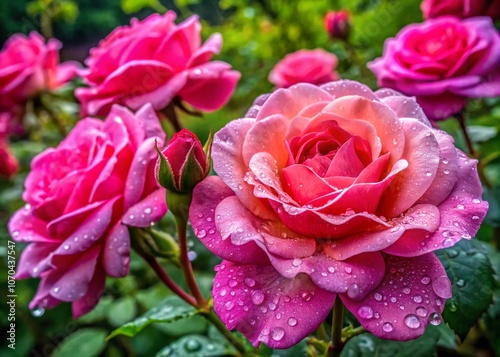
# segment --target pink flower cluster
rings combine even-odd
[[[463,20],[448,15],[434,19],[430,19],[421,24],[412,24],[407,26],[394,38],[386,40],[383,56],[367,65],[376,75],[379,85],[398,90],[407,95],[415,96],[429,118],[433,120],[441,120],[459,112],[465,107],[468,98],[500,96],[500,36],[489,17],[475,17]]]
[[[354,81],[336,81],[321,86],[298,84],[258,99],[245,117],[231,122],[215,134],[212,153],[214,169],[219,176],[209,176],[194,188],[190,219],[195,233],[208,249],[224,260],[217,268],[213,289],[214,309],[229,329],[238,329],[256,346],[262,342],[273,348],[289,348],[319,327],[332,309],[335,299],[340,299],[368,331],[384,339],[407,340],[420,336],[428,323],[439,324],[446,299],[451,296],[451,284],[442,265],[433,252],[475,235],[489,205],[481,199],[482,188],[476,170],[476,162],[455,147],[452,137],[440,130],[434,129],[415,100],[390,90],[371,91],[368,87]]]
[[[91,118],[82,119],[69,135],[55,148],[48,149],[35,157],[31,165],[31,170],[26,180],[23,198],[26,203],[25,207],[16,212],[9,222],[9,231],[14,241],[30,243],[21,255],[16,274],[17,279],[36,277],[42,279],[38,290],[29,307],[51,308],[62,302],[71,302],[74,316],[78,317],[90,311],[97,303],[104,289],[106,276],[122,277],[128,274],[130,243],[128,226],[147,227],[161,218],[166,212],[165,191],[159,188],[154,177],[154,167],[157,157],[154,147],[155,140],[163,141],[165,137],[156,114],[150,105],[146,105],[134,114],[119,106],[114,106],[105,121]]]
[[[177,26],[174,21],[176,17],[175,12],[169,11],[163,15],[154,14],[142,21],[133,19],[130,25],[117,28],[94,48],[86,62],[88,69],[84,74],[84,80],[90,87],[77,89],[76,95],[81,103],[83,115],[104,115],[108,113],[112,105],[117,103],[135,110],[147,103],[151,103],[156,111],[162,110],[176,97],[203,111],[213,111],[224,105],[230,98],[240,77],[239,72],[232,70],[229,64],[219,61],[210,61],[213,55],[220,52],[222,45],[222,37],[217,33],[213,34],[202,46],[200,37],[201,25],[196,16],[192,16]]]

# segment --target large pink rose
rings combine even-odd
[[[190,219],[195,233],[210,251],[225,259],[217,269],[213,291],[214,309],[228,328],[240,330],[255,346],[262,342],[274,348],[286,348],[296,343],[316,329],[332,309],[335,299],[339,297],[367,330],[385,339],[408,340],[420,336],[429,322],[438,323],[446,299],[451,296],[451,285],[442,265],[432,251],[453,245],[463,238],[469,239],[475,235],[487,210],[487,203],[481,200],[482,189],[476,170],[476,162],[455,147],[451,136],[432,127],[415,100],[386,89],[373,93],[368,87],[354,81],[337,81],[320,86],[299,84],[259,99],[243,119],[232,121],[215,135],[212,152],[213,164],[218,176],[209,176],[194,188]]]
[[[61,43],[55,39],[50,39],[46,45],[42,36],[36,32],[31,32],[29,36],[20,34],[16,34],[9,38],[4,47],[0,53],[0,111],[10,111],[11,107],[19,104],[23,104],[27,99],[43,90],[52,90],[56,89],[68,81],[76,75],[78,65],[74,62],[67,62],[59,65],[59,57],[58,52],[61,47]]]
[[[421,4],[421,8],[425,19],[434,18],[445,15],[453,15],[462,18],[466,18],[478,16],[490,16],[495,20],[500,19],[500,0],[423,0]]]
[[[114,103],[119,103],[133,109],[137,109],[146,103],[151,103],[156,110],[163,110],[175,97],[179,97],[194,107],[204,111],[213,111],[224,105],[230,98],[240,77],[239,72],[232,70],[229,64],[219,61],[210,61],[212,56],[220,52],[222,45],[222,38],[220,34],[213,34],[202,46],[200,37],[201,25],[196,16],[192,16],[177,26],[174,21],[176,17],[175,12],[169,11],[163,15],[154,14],[142,21],[133,19],[130,26],[116,28],[108,37],[101,41],[98,47],[93,49],[86,63],[89,68],[84,77],[86,82],[91,87],[78,89],[75,93],[82,105],[82,112],[91,115],[106,115]]]
[[[442,17],[435,19],[431,19],[421,24],[412,24],[400,31],[397,36],[386,41],[383,56],[368,64],[369,68],[375,73],[380,86],[396,89],[407,95],[414,95],[428,117],[434,120],[444,119],[460,111],[465,105],[468,97],[491,97],[500,95],[500,36],[489,17],[479,17],[462,20],[455,17]]]
[[[302,50],[286,55],[273,69],[269,75],[269,81],[279,88],[286,88],[292,85],[303,82],[306,83],[321,84],[340,78],[335,71],[338,63],[337,57],[333,54],[321,49],[315,49],[313,50]]]
[[[62,302],[72,302],[73,314],[77,317],[91,310],[97,303],[103,291],[106,276],[122,277],[128,274],[130,244],[127,226],[147,227],[161,218],[166,212],[165,191],[157,186],[154,171],[157,155],[154,148],[155,140],[163,141],[164,134],[153,109],[149,105],[142,108],[135,114],[119,106],[114,106],[105,121],[89,118],[81,120],[57,148],[48,149],[36,156],[31,165],[31,171],[26,179],[23,197],[26,203],[25,207],[16,212],[9,222],[9,231],[14,241],[30,243],[23,252],[17,267],[16,278],[39,277],[41,281],[37,292],[29,307],[51,308]]]

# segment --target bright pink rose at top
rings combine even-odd
[[[273,68],[269,75],[269,81],[279,88],[286,88],[300,82],[316,84],[321,84],[340,78],[335,71],[338,63],[337,57],[333,54],[321,49],[315,49],[313,50],[301,50],[288,54]]]
[[[240,77],[239,72],[232,70],[229,64],[219,61],[210,61],[213,55],[220,52],[222,45],[222,38],[220,34],[214,34],[202,45],[200,36],[201,26],[197,16],[192,16],[177,26],[174,21],[176,17],[175,12],[169,11],[162,15],[154,14],[142,21],[132,20],[130,26],[118,27],[95,48],[91,50],[90,57],[85,61],[89,69],[84,76],[85,82],[91,87],[78,89],[75,94],[82,104],[82,112],[91,115],[104,115],[109,112],[112,104],[118,103],[133,109],[137,109],[146,103],[151,103],[156,110],[162,110],[177,96],[194,107],[203,111],[212,111],[220,108],[229,100]]]
[[[386,41],[383,56],[367,65],[375,73],[379,85],[395,89],[407,95],[414,95],[429,119],[436,120],[444,119],[461,111],[470,97],[491,97],[500,95],[500,36],[489,17],[479,17],[462,20],[455,17],[442,17],[435,19],[431,19],[421,24],[412,24],[402,29],[397,36]]]
[[[58,147],[45,150],[32,161],[31,170],[25,181],[25,191],[22,196],[27,205],[15,213],[9,223],[9,231],[14,241],[31,243],[23,251],[17,267],[16,278],[39,277],[41,281],[37,292],[29,307],[51,308],[62,302],[72,302],[73,313],[76,318],[90,311],[97,303],[103,291],[106,276],[122,277],[128,274],[130,258],[130,240],[127,226],[146,227],[159,220],[166,213],[165,190],[158,187],[154,175],[154,168],[157,156],[154,146],[156,140],[163,142],[164,134],[153,108],[148,104],[134,114],[119,106],[114,106],[105,121],[91,118],[82,119]]]
[[[390,90],[371,91],[368,87],[354,81],[339,81],[321,85],[299,84],[258,99],[245,118],[232,121],[215,135],[212,149],[213,167],[219,176],[209,176],[194,188],[190,219],[195,233],[210,250],[225,260],[217,268],[213,291],[214,309],[228,328],[240,330],[256,347],[261,341],[273,348],[288,348],[316,330],[331,310],[338,297],[367,330],[384,339],[407,340],[420,336],[429,322],[439,324],[446,299],[451,296],[451,284],[442,265],[432,251],[453,245],[463,238],[469,239],[475,235],[487,210],[487,203],[481,200],[482,189],[476,170],[476,162],[454,146],[453,138],[444,132],[433,128],[414,99],[402,96]]]
[[[23,105],[28,98],[44,90],[54,90],[67,82],[75,76],[77,71],[78,65],[74,62],[67,62],[59,65],[59,57],[58,52],[62,45],[57,39],[50,39],[46,44],[42,36],[36,32],[31,32],[29,36],[21,34],[16,34],[9,38],[4,47],[0,53],[0,112],[9,112],[14,105]]]
[[[331,39],[338,39],[347,40],[349,36],[350,32],[351,24],[350,15],[347,10],[342,10],[338,11],[328,11],[324,19],[324,24],[325,28],[329,35]]]
[[[451,15],[462,18],[466,18],[478,16],[489,16],[495,20],[500,19],[500,0],[423,0],[421,4],[421,8],[425,19],[440,17],[438,16]]]

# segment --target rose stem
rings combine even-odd
[[[198,308],[198,304],[194,298],[182,290],[168,275],[163,268],[158,262],[154,256],[150,255],[141,249],[135,249],[141,256],[152,268],[163,283],[173,292],[189,304],[197,308]]]
[[[182,216],[176,215],[174,216],[177,229],[180,251],[180,264],[186,280],[189,289],[193,295],[197,302],[200,309],[207,309],[207,301],[203,297],[196,282],[193,271],[191,263],[188,256],[187,239],[186,230],[187,232],[187,219]]]
[[[345,44],[345,48],[353,63],[357,66],[362,77],[365,79],[369,78],[371,74],[367,69],[365,64],[363,63],[358,55],[354,46],[349,40],[346,40],[342,42]]]
[[[239,340],[228,330],[224,324],[214,312],[212,308],[209,311],[204,313],[203,316],[212,323],[225,338],[243,355],[245,355],[245,348],[241,341]]]
[[[465,140],[470,154],[472,157],[476,157],[476,154],[472,144],[472,142],[468,134],[466,126],[465,119],[462,112],[458,112],[460,113],[455,114],[455,118],[456,118],[459,124]]]
[[[330,356],[335,357],[339,357],[343,346],[342,345],[342,332],[343,324],[344,306],[341,299],[337,296],[334,306],[333,310],[332,325],[332,331],[331,333],[332,339],[330,350]]]
[[[175,107],[174,101],[171,101],[168,105],[163,111],[165,115],[174,128],[175,131],[178,132],[182,130],[182,127],[179,122]]]

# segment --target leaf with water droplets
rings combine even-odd
[[[470,329],[477,321],[486,310],[492,301],[492,289],[494,280],[492,267],[481,242],[477,240],[468,241],[463,239],[453,247],[452,255],[447,249],[435,252],[443,264],[446,270],[448,276],[452,283],[453,297],[446,302],[446,306],[443,314],[443,318],[448,324],[463,341]]]
[[[365,333],[354,337],[349,340],[342,351],[340,357],[384,357],[388,356],[409,357],[425,357],[435,355],[436,346],[438,341],[439,335],[437,331],[441,327],[437,326],[429,326],[422,336],[414,340],[406,342],[402,342],[380,339],[369,333]]]
[[[108,340],[118,335],[125,335],[130,337],[134,336],[144,328],[150,324],[159,322],[168,323],[193,316],[197,314],[197,310],[188,305],[177,296],[170,296],[141,316],[113,331],[107,338]]]
[[[184,336],[165,347],[156,354],[156,357],[184,356],[197,357],[206,357],[228,355],[233,355],[234,353],[231,347],[229,346],[221,340],[214,340],[202,335],[190,335]]]

